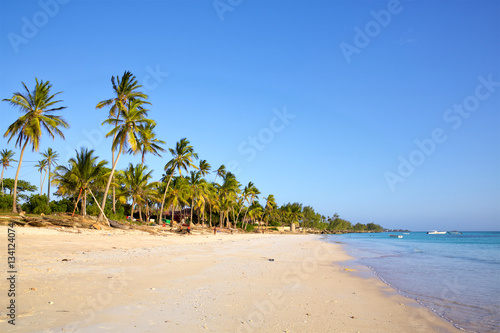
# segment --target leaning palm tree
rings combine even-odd
[[[40,195],[42,195],[44,180],[45,182],[44,172],[46,177],[47,173],[47,161],[43,159],[38,161],[38,164],[35,165],[35,168],[38,168],[38,172],[40,172]]]
[[[106,137],[113,136],[114,138],[112,145],[112,149],[117,151],[117,155],[114,161],[104,193],[103,200],[101,206],[102,210],[99,215],[98,219],[101,220],[102,218],[106,202],[108,192],[111,184],[118,160],[123,152],[125,152],[128,146],[132,152],[139,150],[139,133],[142,127],[149,124],[154,124],[154,121],[146,118],[147,110],[143,108],[144,102],[139,100],[130,100],[126,108],[119,109],[120,115],[120,119],[107,119],[102,123],[116,126],[106,135]]]
[[[75,204],[75,208],[81,196],[83,193],[81,215],[85,217],[86,213],[87,199],[88,193],[98,180],[103,177],[104,166],[108,163],[104,160],[98,161],[99,157],[94,155],[94,150],[89,150],[86,148],[81,148],[80,152],[76,151],[76,158],[71,158],[68,162],[70,167],[60,166],[57,167],[56,182],[61,183],[71,183],[79,192],[78,198]]]
[[[53,149],[49,147],[45,153],[41,153],[47,166],[47,170],[46,173],[48,176],[47,200],[47,204],[51,203],[50,202],[50,198],[51,178],[51,166],[55,166],[59,156],[57,152],[53,151]]]
[[[225,165],[222,165],[215,171],[216,173],[214,180],[214,184],[216,182],[217,176],[224,178],[227,172],[226,169]]]
[[[101,109],[110,106],[109,115],[108,114],[109,119],[114,119],[116,122],[120,117],[120,109],[128,109],[128,105],[131,100],[139,100],[143,102],[143,104],[151,104],[146,101],[149,97],[138,90],[143,86],[138,84],[136,77],[129,71],[125,71],[122,77],[116,76],[117,77],[112,76],[111,81],[115,97],[101,101],[97,104],[96,109]],[[115,188],[113,185],[113,212],[116,212],[115,207]],[[115,150],[113,147],[112,152],[112,159],[111,163],[114,164],[115,160]],[[113,136],[113,141],[116,139]]]
[[[193,163],[193,159],[197,159],[198,157],[197,153],[195,153],[193,148],[189,142],[186,138],[182,138],[176,145],[175,149],[169,148],[169,150],[173,157],[165,166],[165,170],[169,175],[167,183],[161,204],[160,213],[160,218],[162,218],[165,199],[171,180],[176,170],[177,170],[180,176],[183,169],[187,172],[189,167],[197,168]]]
[[[11,150],[9,150],[5,149],[0,152],[0,163],[2,166],[2,170],[0,178],[1,184],[1,190],[2,196],[4,193],[3,180],[4,170],[12,165],[10,165],[11,162],[15,162],[18,160],[13,159],[13,157],[15,153]]]
[[[154,129],[156,125],[154,124],[149,124],[144,126],[140,126],[139,135],[139,148],[136,152],[131,151],[134,155],[141,152],[141,164],[144,164],[145,160],[145,154],[150,153],[156,156],[162,157],[159,152],[165,152],[165,149],[160,146],[165,144],[165,141],[157,139],[155,134]]]
[[[66,108],[62,106],[56,107],[55,105],[62,101],[53,99],[62,92],[51,94],[52,85],[47,81],[40,81],[36,80],[35,88],[31,91],[23,84],[25,91],[24,93],[16,92],[11,99],[3,99],[12,105],[19,108],[23,115],[10,125],[4,135],[4,137],[9,137],[8,143],[16,136],[16,146],[21,148],[20,158],[15,178],[13,192],[13,205],[12,212],[17,213],[17,207],[16,203],[17,197],[17,184],[20,170],[25,149],[30,142],[32,146],[32,151],[38,151],[43,128],[53,139],[57,135],[64,139],[64,135],[59,127],[68,128],[69,126],[61,116],[52,115],[53,112]]]

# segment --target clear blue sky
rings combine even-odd
[[[102,138],[106,129],[100,125],[106,118],[107,110],[95,110],[96,103],[113,95],[110,78],[130,69],[144,86],[152,104],[149,116],[157,121],[157,135],[171,147],[182,137],[188,137],[201,159],[207,159],[212,166],[231,165],[242,185],[252,180],[265,196],[274,194],[279,204],[298,201],[329,217],[336,213],[354,223],[374,222],[390,228],[481,230],[500,230],[500,1],[217,1],[12,1],[0,0],[1,99],[21,90],[21,81],[33,88],[35,77],[50,81],[67,108],[62,114],[72,127],[65,131],[66,140],[43,137],[40,152],[50,147],[59,152],[63,163],[82,145],[95,149],[100,157],[110,161],[111,140]],[[39,174],[33,166],[40,158],[37,153],[27,152],[20,177],[39,185]],[[1,133],[21,114],[3,101],[0,105]],[[147,155],[146,162],[159,178],[169,157],[168,152],[163,159]],[[138,162],[140,157],[123,157],[118,167]],[[2,138],[0,149],[15,147]],[[15,176],[15,167],[7,170],[5,177]]]

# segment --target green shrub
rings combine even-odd
[[[73,205],[70,199],[62,199],[58,201],[51,201],[49,204],[49,206],[52,212],[61,212],[59,213],[66,212],[71,212],[73,207]]]
[[[8,195],[7,194],[3,195],[0,195],[0,211],[11,211],[12,209],[13,198],[12,195]]]
[[[22,210],[26,212],[26,213],[37,214],[43,213],[46,214],[50,214],[51,210],[48,204],[47,203],[47,196],[45,195],[41,195],[35,194],[28,197],[27,202],[26,202],[21,206]]]
[[[248,232],[252,232],[254,230],[255,226],[253,225],[249,225],[251,224],[247,225],[246,230]]]

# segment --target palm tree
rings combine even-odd
[[[210,173],[211,166],[210,165],[206,160],[200,160],[199,167],[199,174],[203,177],[209,173]]]
[[[125,150],[129,145],[132,152],[139,150],[139,132],[143,126],[150,124],[154,124],[154,121],[146,118],[147,110],[142,107],[145,102],[138,100],[130,100],[126,108],[119,109],[120,117],[119,119],[108,119],[103,122],[104,123],[115,126],[105,137],[113,136],[114,138],[112,146],[112,149],[118,151],[116,158],[113,163],[111,171],[104,193],[103,200],[101,206],[102,210],[99,215],[99,220],[102,219],[108,193],[118,161],[121,155]]]
[[[217,205],[218,200],[218,196],[216,186],[215,188],[215,183],[207,183],[206,194],[206,198],[205,198],[209,205],[209,224],[211,228],[212,226],[212,207],[213,209],[214,205]]]
[[[1,182],[1,190],[2,196],[4,193],[3,180],[4,170],[12,165],[9,164],[12,162],[17,162],[17,160],[13,159],[13,157],[15,153],[11,150],[9,150],[5,149],[0,152],[0,163],[2,166],[2,170],[0,178]]]
[[[133,214],[135,205],[138,204],[139,208],[139,218],[142,222],[142,204],[153,198],[156,193],[155,189],[156,185],[154,182],[150,183],[149,181],[152,177],[152,170],[146,173],[147,167],[142,164],[137,164],[135,167],[131,162],[127,169],[121,172],[122,176],[123,176],[121,180],[123,184],[120,195],[132,200],[131,213],[131,217]]]
[[[99,157],[94,155],[94,150],[89,151],[89,149],[81,147],[80,152],[76,151],[76,158],[71,158],[68,162],[70,167],[60,166],[56,168],[57,172],[55,177],[58,184],[64,183],[64,178],[67,182],[71,182],[73,187],[79,192],[79,197],[83,193],[81,215],[84,216],[86,215],[87,198],[88,192],[103,175],[104,168],[107,163],[106,161],[102,160],[98,162]],[[78,203],[79,198],[78,198],[75,204],[75,208]]]
[[[240,183],[236,180],[236,176],[232,173],[228,172],[225,176],[223,184],[219,188],[219,204],[221,208],[223,213],[226,217],[226,224],[229,228],[229,210],[233,209],[237,199],[237,194],[241,192],[240,188]]]
[[[175,219],[175,210],[178,206],[182,212],[182,207],[187,201],[186,196],[188,189],[188,185],[184,177],[174,177],[169,188],[167,193],[166,200],[167,205],[171,207],[171,227]],[[162,180],[164,183],[165,179]]]
[[[26,147],[30,142],[32,146],[32,151],[38,151],[40,140],[42,136],[42,129],[46,130],[50,137],[54,139],[56,134],[64,139],[64,135],[59,127],[68,128],[69,126],[63,118],[52,114],[54,112],[66,108],[62,106],[54,107],[61,100],[54,100],[55,96],[61,93],[51,94],[50,90],[52,86],[49,81],[38,81],[37,78],[35,87],[31,92],[23,82],[25,93],[16,92],[12,98],[2,100],[10,103],[12,106],[19,107],[23,115],[10,125],[4,135],[4,137],[9,137],[8,142],[10,142],[15,135],[16,137],[16,146],[21,148],[20,158],[14,182],[13,201],[12,213],[17,213],[17,207],[16,203],[17,197],[17,183],[24,153]]]
[[[159,145],[165,144],[165,141],[160,140],[156,138],[156,134],[154,132],[155,124],[149,124],[141,127],[139,133],[139,150],[133,152],[134,154],[141,153],[141,163],[144,164],[145,160],[145,154],[148,153],[161,157],[160,152],[165,152],[164,148]]]
[[[43,184],[45,180],[45,178],[43,175],[45,171],[45,177],[47,174],[47,161],[43,159],[41,160],[39,160],[37,165],[34,166],[37,168],[38,168],[38,172],[40,172],[40,195],[42,195],[43,188]]]
[[[216,171],[216,175],[214,179],[214,184],[216,181],[217,176],[221,176],[219,177],[224,178],[226,174],[226,169],[225,165],[221,165]]]
[[[242,228],[246,230],[248,223],[246,220],[246,218],[248,211],[250,207],[254,202],[254,200],[260,198],[257,196],[261,193],[260,192],[251,181],[247,186],[248,186],[248,193],[250,200],[249,206],[247,207],[243,220],[245,224],[246,225]]]
[[[172,178],[176,170],[178,171],[180,176],[183,169],[187,172],[188,167],[192,167],[197,168],[193,163],[193,159],[197,159],[198,157],[197,153],[195,153],[193,148],[189,142],[186,138],[182,138],[176,145],[175,149],[169,148],[169,150],[173,157],[165,166],[165,170],[169,176],[168,180],[163,197],[160,210],[160,219],[162,218],[165,198]]]
[[[266,229],[268,226],[268,224],[271,213],[276,207],[276,203],[275,200],[274,195],[271,194],[266,198],[265,213]]]
[[[131,100],[141,100],[145,104],[151,104],[144,100],[147,100],[149,96],[137,90],[143,87],[139,85],[134,75],[129,71],[125,71],[122,77],[116,76],[117,77],[112,76],[111,81],[115,97],[102,101],[97,104],[96,109],[101,109],[110,106],[109,115],[108,114],[109,119],[114,119],[117,121],[120,117],[121,109],[127,109],[128,105]],[[115,204],[115,188],[113,185],[113,212],[116,213]],[[115,160],[115,148],[112,148],[112,159],[111,163],[114,164]],[[113,136],[113,141],[116,139]]]
[[[55,167],[58,157],[59,157],[58,153],[54,151],[49,147],[45,153],[42,153],[42,155],[45,159],[44,160],[48,168],[47,170],[48,178],[48,189],[47,196],[48,196],[47,200],[48,200],[47,204],[51,203],[50,202],[50,198],[51,178],[51,166],[54,165]]]

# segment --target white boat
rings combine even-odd
[[[446,231],[442,231],[430,230],[432,231],[428,231],[427,234],[445,234],[448,232]]]
[[[394,235],[390,234],[389,237],[398,238],[403,238],[403,236],[401,235]]]

